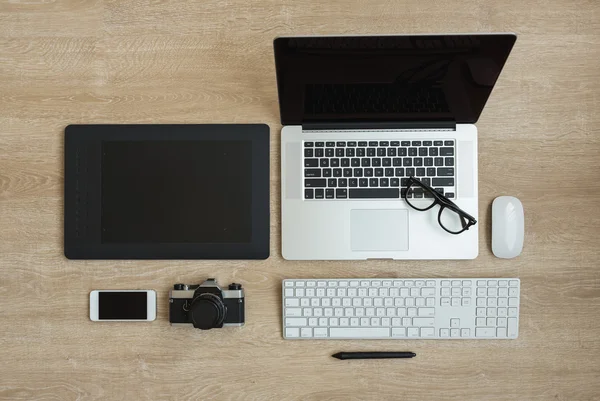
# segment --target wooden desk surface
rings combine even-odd
[[[0,361],[0,399],[227,399],[360,400],[364,399],[501,400],[600,400],[600,155],[600,4],[596,1],[377,1],[219,0],[189,1],[14,0],[0,2]],[[271,40],[278,35],[462,32],[515,31],[520,37],[478,124],[480,153],[480,256],[472,261],[285,262],[280,256],[280,127]],[[265,261],[66,261],[62,247],[63,129],[69,123],[219,123],[266,122],[272,127],[271,258]],[[280,283],[284,277],[520,277],[522,281],[520,336],[517,341],[284,341],[281,336]],[[241,329],[202,331],[168,326],[167,293],[174,282],[196,283],[215,275],[221,283],[240,282],[247,288],[247,325]],[[92,288],[153,288],[159,292],[158,320],[147,324],[97,324],[88,320],[88,295]],[[517,260],[499,260],[490,251],[490,205],[495,196],[512,194],[523,200],[526,216],[525,250]],[[411,350],[419,354],[415,360],[339,362],[328,355],[341,350],[385,350]]]

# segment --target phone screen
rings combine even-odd
[[[136,292],[114,292],[102,291],[98,293],[98,320],[148,320],[147,312],[148,308],[147,301],[148,293],[144,291]]]

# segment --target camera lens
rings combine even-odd
[[[225,307],[222,301],[217,295],[206,293],[199,296],[193,300],[191,308],[191,316],[194,327],[199,329],[206,330],[216,327],[220,327],[223,322],[225,314]]]

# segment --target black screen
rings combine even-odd
[[[251,241],[252,145],[251,141],[109,141],[102,144],[101,190],[102,194],[101,239],[102,243],[247,243]]]
[[[512,34],[496,35],[433,35],[411,36],[333,37],[277,38],[274,43],[281,118],[283,125],[301,124],[305,122],[416,121],[454,121],[458,123],[474,123],[478,119],[516,39]]]
[[[99,292],[99,311],[98,316],[100,320],[147,320],[147,292]]]

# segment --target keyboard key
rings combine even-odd
[[[347,148],[346,151],[346,157],[354,157],[355,155],[355,149],[353,148]]]
[[[316,149],[315,152],[315,157],[324,157],[324,150],[322,149]]]
[[[434,141],[434,146],[443,146],[443,141]]]
[[[454,141],[452,140],[446,140],[445,142],[444,140],[444,145],[447,146],[452,146],[454,145]]]
[[[426,148],[419,148],[418,153],[419,156],[427,156],[428,152],[428,149]]]
[[[430,167],[428,168],[427,169],[427,176],[432,177],[436,175],[436,169],[434,167]]]
[[[445,166],[454,166],[454,159],[451,157],[446,157],[445,160]]]
[[[369,141],[369,146],[378,146],[378,142],[376,141]]]
[[[330,168],[326,168],[322,169],[322,176],[325,177],[331,177],[332,175],[332,169]]]
[[[312,328],[301,328],[301,337],[308,338],[312,337]]]
[[[421,146],[421,141],[412,141],[412,146]]]
[[[379,146],[389,146],[389,142],[387,141],[380,141],[379,144]]]
[[[380,181],[380,187],[388,187],[389,185],[389,179],[387,178],[381,178]]]
[[[393,158],[392,161],[392,165],[395,166],[401,166],[402,164],[402,159],[400,158]]]
[[[357,187],[358,185],[358,179],[356,178],[350,178],[349,181],[349,187]]]
[[[382,189],[376,188],[378,189],[349,189],[349,198],[358,199],[365,199],[388,198],[399,198],[399,188],[388,188]]]
[[[423,141],[423,146],[432,146],[432,141]]]
[[[305,199],[313,199],[314,197],[314,193],[313,189],[305,189]]]
[[[381,165],[381,159],[379,158],[374,158],[370,161],[372,162],[372,166],[376,167],[380,167]]]
[[[425,175],[425,168],[420,167],[416,169],[416,176],[419,177],[424,177]]]
[[[330,187],[336,187],[337,185],[337,179],[335,178],[331,178],[327,180],[327,186]]]
[[[398,156],[407,156],[407,149],[405,148],[398,148]]]
[[[307,324],[307,319],[305,318],[286,318],[285,321],[285,325],[288,326],[306,326]]]
[[[328,157],[333,157],[334,155],[334,149],[330,148],[326,148],[328,149],[325,149],[325,156]]]
[[[305,149],[304,151],[304,155],[305,157],[309,157],[310,158],[314,156],[314,152],[313,149]]]
[[[353,170],[350,168],[344,168],[343,171],[343,176],[347,178],[350,177],[352,177],[353,173]]]
[[[336,198],[339,199],[346,199],[348,196],[347,189],[343,188],[344,189],[336,189]]]
[[[454,193],[450,192],[449,192],[445,194],[446,197],[450,199],[454,198]]]
[[[417,148],[409,148],[408,151],[408,156],[417,156],[418,150],[417,152]]]
[[[386,338],[390,337],[390,328],[377,327],[369,328],[362,328],[364,327],[356,328],[330,328],[330,337],[349,338]]]
[[[412,166],[412,159],[408,158],[404,158],[403,161],[403,166]]]
[[[318,167],[318,159],[304,159],[304,167]]]
[[[352,158],[351,161],[350,165],[353,167],[359,167],[360,165],[360,159],[358,158]]]
[[[401,141],[401,146],[410,146],[410,141]]]
[[[393,177],[394,175],[394,169],[392,168],[385,168],[385,170],[384,172],[386,177]]]
[[[372,187],[378,187],[378,184],[379,182],[377,178],[373,178],[369,179],[369,186]]]
[[[398,141],[391,141],[390,144],[390,146],[396,146],[394,147],[400,146],[400,142]]]
[[[333,170],[333,177],[341,177],[342,175],[342,169],[340,168],[336,168],[334,169]]]
[[[368,185],[368,179],[366,178],[363,178],[359,179],[359,186],[362,187],[367,187]]]
[[[329,188],[325,190],[325,193],[326,199],[333,199],[334,197],[334,190]]]
[[[454,178],[433,178],[432,181],[432,185],[435,186],[454,186]]]
[[[365,177],[373,177],[374,173],[374,170],[371,168],[365,168],[363,171]]]
[[[383,158],[382,161],[382,165],[385,167],[391,166],[391,159],[389,158]]]
[[[386,151],[385,148],[377,148],[377,156],[382,157],[380,156],[384,156],[386,155]]]
[[[345,158],[341,159],[341,166],[344,167],[349,167],[350,165],[350,159],[348,158]]]
[[[376,168],[375,171],[375,177],[383,177],[384,175],[384,169],[382,168]]]
[[[347,144],[347,146],[352,147],[356,147],[357,145],[356,141],[348,141]]]
[[[304,172],[304,176],[307,177],[321,177],[321,169],[305,169]]]
[[[344,157],[344,149],[341,148],[337,148],[336,147],[335,152],[336,157]]]
[[[388,148],[387,151],[387,156],[390,157],[395,157],[396,155],[396,148]]]
[[[326,179],[305,179],[304,186],[308,188],[322,187],[326,187],[327,186]]]
[[[330,163],[331,167],[338,167],[340,166],[340,162],[338,158],[332,158],[331,160],[330,158]]]
[[[358,146],[365,147],[367,146],[367,142],[365,141],[359,141],[358,144]]]
[[[356,177],[362,177],[363,175],[363,169],[361,168],[354,168],[353,172],[353,176]]]
[[[417,157],[413,159],[413,165],[416,166],[422,166],[423,164],[423,159],[419,157]]]
[[[437,175],[441,177],[448,176],[453,176],[454,174],[454,168],[438,168],[437,171]]]
[[[313,147],[314,145],[314,143],[312,142],[304,142],[304,147]]]
[[[320,148],[324,147],[324,142],[315,142],[315,147],[322,147]]]
[[[440,148],[440,156],[453,156],[454,154],[454,148],[445,147],[441,147],[443,148]]]
[[[438,157],[434,158],[434,165],[437,166],[443,166],[444,164],[444,159],[441,157]]]
[[[336,141],[336,146],[339,147],[344,147],[346,146],[346,142],[342,141],[338,141],[337,143]]]
[[[475,330],[475,336],[478,337],[495,337],[496,332],[496,328],[478,327]]]
[[[365,148],[358,148],[356,152],[356,156],[359,157],[364,157],[366,155],[366,151]]]
[[[424,165],[427,166],[433,166],[433,158],[431,157],[427,157],[425,158],[424,159]]]
[[[436,148],[429,148],[429,156],[438,156],[438,149]]]
[[[409,177],[414,176],[415,176],[415,169],[413,168],[406,168],[405,172],[405,176]]]
[[[376,152],[376,149],[374,148],[367,148],[367,156],[371,157],[375,156]]]
[[[362,160],[361,158],[361,166],[364,167],[370,167],[371,165],[371,159],[367,158],[363,158]]]
[[[324,190],[321,188],[317,188],[319,189],[315,189],[315,199],[324,199]]]
[[[340,178],[338,181],[338,187],[346,187],[348,183],[346,178]]]

